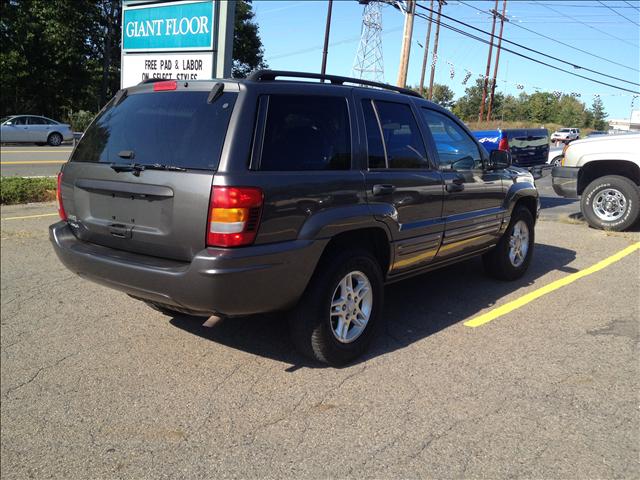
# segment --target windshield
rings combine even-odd
[[[562,128],[564,129],[560,129],[559,132],[568,132],[572,131],[568,128]]]
[[[159,164],[184,168],[213,170],[217,168],[229,120],[238,93],[225,93],[212,104],[207,102],[208,92],[204,91],[145,93],[129,95],[114,108],[112,100],[105,109],[92,123],[83,136],[71,158],[71,162],[93,162],[127,164],[134,163],[146,165]]]
[[[0,124],[3,124],[12,117],[7,117],[9,116],[5,117],[4,117],[0,119]]]

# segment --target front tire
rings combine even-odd
[[[322,260],[297,307],[290,314],[290,330],[293,343],[301,353],[315,360],[335,366],[342,366],[364,353],[374,336],[381,321],[383,298],[383,278],[380,266],[376,259],[367,250],[349,250],[331,254]]]
[[[47,140],[48,145],[53,146],[59,146],[62,144],[63,140],[62,135],[54,132],[50,134]]]
[[[512,214],[508,228],[494,249],[484,254],[483,259],[485,270],[492,277],[503,280],[515,280],[523,276],[527,270],[533,254],[535,240],[534,221],[531,212],[525,207],[521,206],[516,208]]]
[[[633,225],[638,219],[640,211],[640,187],[626,177],[611,175],[597,178],[586,187],[581,196],[581,212],[591,227],[604,230],[621,231]]]

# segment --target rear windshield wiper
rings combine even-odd
[[[156,170],[179,171],[187,171],[186,168],[176,166],[160,164],[141,164],[137,163],[125,164],[120,164],[112,163],[110,166],[114,171],[119,172],[133,172],[134,176],[139,176],[142,171],[147,170]]]

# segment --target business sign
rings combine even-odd
[[[165,1],[163,0],[123,0],[122,31],[121,88],[127,88],[149,78],[184,80],[194,80],[218,78],[226,78],[231,77],[233,35],[235,12],[235,3],[231,1],[214,0]]]
[[[161,79],[184,80],[210,79],[213,71],[213,58],[210,52],[195,52],[191,53],[136,54],[125,55],[122,60],[122,86],[134,86],[144,80],[157,78]]]
[[[123,52],[146,51],[181,51],[214,50],[214,17],[215,3],[211,1],[185,2],[163,4],[126,6],[123,10]]]

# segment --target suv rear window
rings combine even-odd
[[[260,165],[260,170],[279,171],[329,170],[345,170],[351,167],[351,138],[347,103],[346,98],[327,96],[271,95],[269,98]]]
[[[160,164],[193,169],[215,170],[218,165],[230,117],[237,94],[227,92],[211,104],[207,103],[209,91],[167,92],[131,94],[114,107],[112,101],[86,131],[71,158],[72,162],[137,163],[142,164]],[[125,151],[133,151],[134,158],[120,158],[119,153]]]

